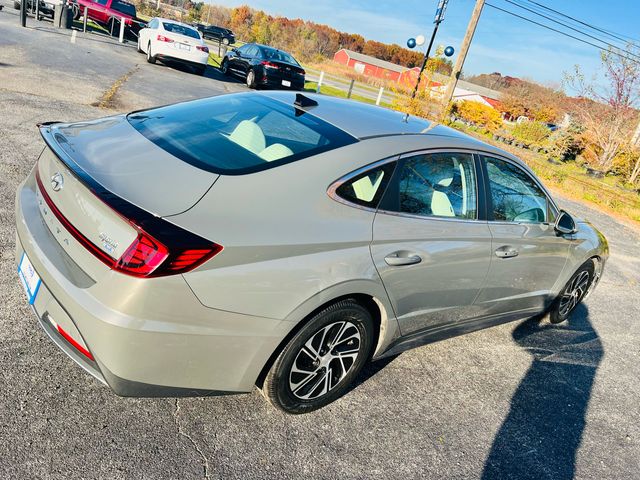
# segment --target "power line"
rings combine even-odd
[[[553,9],[543,4],[537,2],[533,0],[527,0],[528,2],[536,5],[544,9],[555,13],[561,16],[592,29],[608,35],[621,41],[628,43],[629,40],[640,43],[640,40],[634,38],[623,34],[619,34],[627,39],[621,37],[614,33],[605,29],[595,26],[583,21]]]
[[[573,27],[567,24],[556,20],[546,15],[539,13],[534,10],[519,4],[514,1],[510,0],[503,0],[506,2],[544,18],[578,33],[602,43],[612,48],[622,49],[621,47],[595,36],[581,30]],[[640,56],[626,50],[626,53],[640,60]]]
[[[581,38],[562,31],[549,26],[518,14],[494,5],[487,2],[485,5],[513,16],[555,32],[568,37],[589,45],[594,47],[602,51],[610,52],[618,56],[634,63],[640,64],[640,61],[634,59],[626,56],[614,50],[610,50]]]

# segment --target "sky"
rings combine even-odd
[[[600,53],[598,49],[514,17],[485,5],[463,71],[467,75],[495,72],[534,80],[547,85],[560,86],[565,72],[572,71],[574,65],[579,64],[588,76],[596,75],[600,64]],[[299,18],[329,25],[341,31],[360,34],[368,39],[405,45],[408,38],[423,34],[428,40],[433,30],[433,19],[438,0],[410,0],[388,1],[343,0],[205,0],[232,7],[245,4],[273,15]],[[640,39],[640,0],[534,0],[556,10],[606,30]],[[457,54],[476,0],[450,0],[444,21],[440,26],[434,45],[452,45]],[[543,22],[544,20],[503,0],[487,0],[494,5]],[[603,34],[591,31],[597,38]],[[556,28],[567,31],[564,27],[555,25]],[[527,0],[518,0],[522,4],[527,4]]]

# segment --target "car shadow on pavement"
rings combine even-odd
[[[532,318],[520,324],[513,332],[513,340],[533,356],[533,361],[512,398],[510,410],[494,440],[483,471],[482,479],[570,479],[574,477],[576,457],[585,425],[585,417],[596,372],[604,353],[601,341],[590,323],[587,306],[580,304],[572,314],[568,322],[558,325],[551,324],[539,317]]]
[[[377,374],[398,357],[400,354],[396,354],[374,361],[370,361],[366,363],[361,371],[343,394],[346,395],[356,389]]]

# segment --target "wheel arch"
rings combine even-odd
[[[372,353],[372,358],[379,356],[399,333],[397,322],[392,313],[392,309],[386,303],[376,296],[369,293],[354,292],[350,293],[344,293],[321,303],[315,302],[315,307],[309,310],[308,301],[295,311],[299,312],[302,308],[307,313],[297,322],[292,321],[292,328],[273,351],[261,370],[255,383],[260,389],[267,374],[278,356],[290,341],[311,318],[324,309],[331,305],[346,299],[353,299],[369,311],[373,318],[375,327],[374,340],[375,347]]]

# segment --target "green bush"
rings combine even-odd
[[[530,121],[525,121],[516,124],[512,131],[512,135],[518,140],[527,145],[535,144],[540,145],[550,136],[551,132],[549,128],[544,124],[540,122]]]
[[[572,123],[565,128],[559,130],[551,137],[550,142],[549,154],[552,158],[563,161],[575,160],[578,155],[583,152],[584,146],[582,135],[582,127],[574,123]]]

